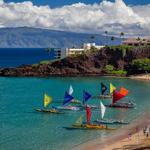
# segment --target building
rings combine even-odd
[[[67,48],[66,51],[66,56],[72,56],[76,55],[80,55],[86,50],[83,48]]]
[[[84,49],[89,50],[93,47],[98,49],[99,50],[105,46],[101,45],[97,45],[94,43],[84,43],[83,46]]]
[[[99,45],[94,44],[96,43],[84,43],[83,46],[83,48],[67,48],[66,51],[66,56],[69,56],[80,55],[87,51],[88,50],[89,50],[93,47],[98,49],[99,50],[105,46]]]
[[[138,39],[132,38],[133,39],[129,38],[131,39],[127,39],[122,42],[123,45],[134,46],[139,46],[150,45],[150,39],[144,39],[136,38]]]
[[[46,51],[48,52],[51,59],[61,59],[63,56],[61,48],[47,48]]]

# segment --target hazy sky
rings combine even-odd
[[[150,36],[150,0],[114,0],[116,1],[106,0],[101,1],[93,0],[85,0],[81,1],[77,0],[34,0],[30,1],[16,0],[4,0],[6,1],[0,0],[0,27],[19,27],[23,26],[45,28],[49,29],[60,30],[78,32],[98,33],[102,33],[106,30],[111,34],[117,34],[121,32],[125,32],[128,36],[139,35],[146,35]]]

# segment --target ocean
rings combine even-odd
[[[15,67],[25,64],[35,64],[40,62],[41,61],[46,60],[50,60],[54,58],[54,55],[47,52],[46,52],[45,48],[0,48],[0,67]]]
[[[94,96],[100,94],[100,82],[108,83],[110,82],[114,84],[119,91],[120,86],[123,86],[129,90],[129,95],[122,101],[130,100],[134,101],[138,105],[133,109],[119,109],[107,108],[105,118],[123,119],[132,123],[136,119],[147,111],[149,110],[150,102],[150,83],[142,81],[138,81],[129,79],[122,78],[100,77],[67,77],[33,78],[14,78],[0,77],[0,149],[3,150],[63,150],[69,150],[83,143],[96,138],[103,139],[113,135],[117,131],[93,130],[67,130],[64,128],[72,125],[80,115],[84,115],[83,119],[85,120],[85,111],[73,112],[67,112],[64,114],[57,115],[55,114],[46,114],[34,111],[34,108],[41,108],[43,105],[43,97],[44,93],[46,93],[53,97],[53,101],[50,107],[53,105],[61,105],[60,101],[61,102],[64,96],[64,92],[72,85],[74,89],[73,96],[77,99],[82,100],[83,94],[83,90],[86,90]],[[92,113],[92,120],[100,118],[100,114],[99,110],[93,110]],[[87,103],[95,104],[99,105],[100,100],[96,99],[92,99]],[[103,103],[111,103],[111,100],[103,100]],[[116,126],[116,128],[123,128],[123,126]]]

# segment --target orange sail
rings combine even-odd
[[[122,99],[122,98],[126,96],[127,95],[124,95],[120,93],[116,90],[114,90],[113,93],[113,99],[112,104],[113,104]]]
[[[120,94],[127,96],[126,95],[130,92],[128,90],[123,87],[121,87],[120,90]]]

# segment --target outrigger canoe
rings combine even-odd
[[[52,107],[58,110],[63,110],[74,111],[78,111],[82,110],[78,107],[74,106],[54,106]]]
[[[73,99],[73,100],[70,101],[70,103],[77,104],[81,104],[81,101]]]
[[[63,127],[69,130],[79,129],[86,130],[115,130],[115,128],[111,128],[106,126],[107,125],[103,125],[91,124],[83,124],[79,125],[73,125],[70,127]]]
[[[106,107],[110,107],[119,108],[135,108],[136,106],[136,104],[129,102],[130,103],[126,102],[128,103],[119,103],[109,104],[105,104]]]
[[[128,122],[125,122],[122,120],[108,119],[103,119],[106,111],[106,107],[104,106],[102,102],[100,102],[101,118],[102,119],[98,119],[95,121],[94,122],[98,124],[128,124]]]
[[[46,113],[60,114],[62,114],[64,113],[54,108],[52,108],[48,109],[47,107],[52,101],[52,97],[51,97],[47,94],[45,92],[44,96],[43,105],[44,108],[40,108],[34,109],[36,111]]]
[[[121,87],[120,90],[120,92],[119,92],[116,90],[113,91],[112,103],[111,104],[107,104],[104,106],[108,107],[123,108],[133,108],[137,105],[135,103],[131,102],[132,101],[119,103],[117,102],[119,101],[123,98],[128,94],[128,90],[123,87]]]
[[[109,88],[105,85],[105,84],[101,82],[101,95],[92,97],[94,98],[103,99],[108,99],[112,98],[113,89],[114,90],[117,88],[111,83],[109,84]],[[108,88],[109,89],[109,93],[108,90]]]
[[[101,99],[105,99],[112,98],[112,95],[102,95],[98,96],[91,97],[94,98],[97,99],[95,98]]]
[[[100,120],[96,119],[98,120],[94,121],[95,123],[100,124],[112,124],[125,125],[129,124],[129,122],[125,122],[122,120],[102,120],[104,119]]]
[[[59,111],[55,109],[33,109],[36,111],[45,113],[49,113],[60,114],[64,114],[64,112]]]

